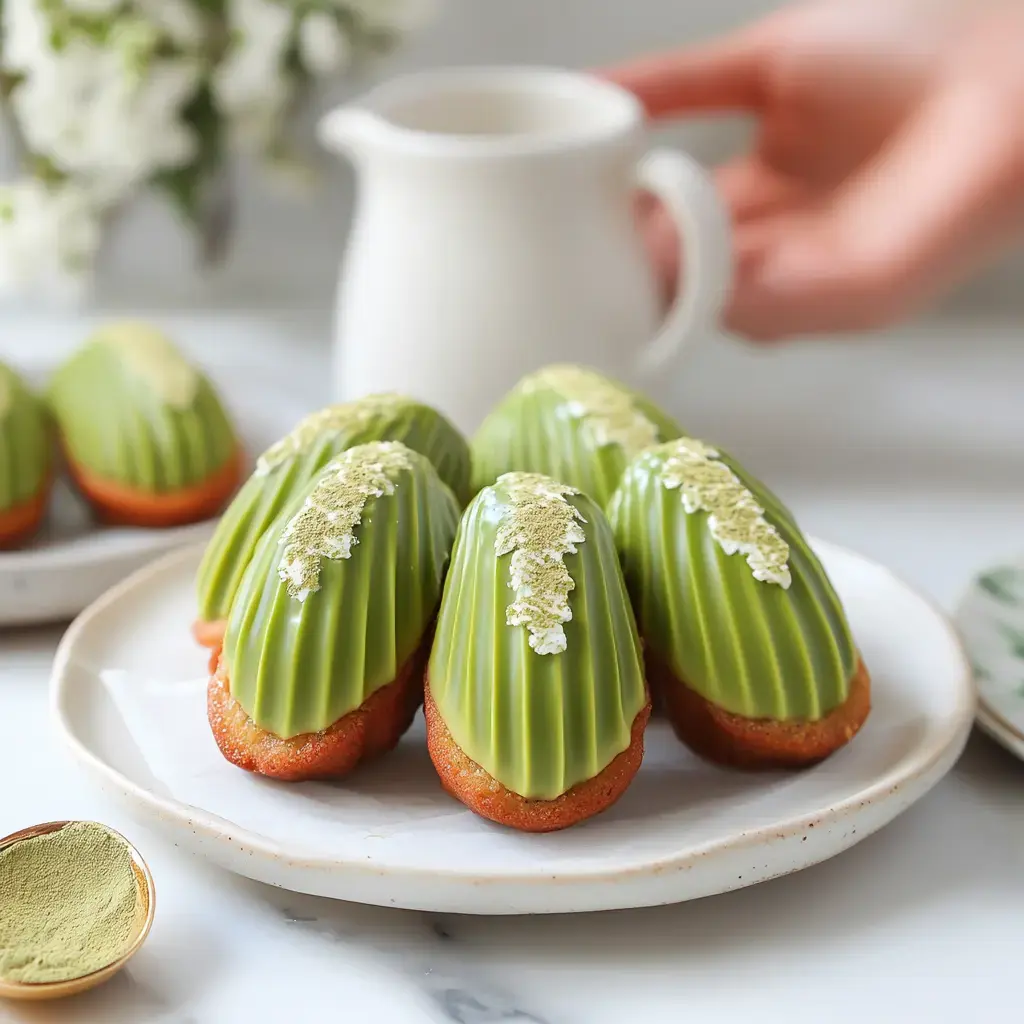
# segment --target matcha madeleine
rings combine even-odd
[[[53,452],[49,417],[44,405],[15,372],[0,362],[0,548],[15,547],[27,540],[36,532],[44,516],[53,476]]]
[[[440,477],[464,503],[469,487],[469,449],[465,440],[452,424],[434,409],[399,394],[379,394],[317,411],[305,418],[285,437],[260,456],[255,469],[226,510],[206,550],[197,577],[198,617],[193,630],[198,641],[214,648],[220,642],[231,601],[258,542],[273,521],[296,495],[304,490],[329,461],[348,448],[373,441],[396,440],[431,460]]]
[[[392,749],[409,726],[422,699],[423,671],[459,515],[458,502],[427,459],[399,442],[374,442],[350,448],[329,463],[263,536],[233,601],[219,661],[208,687],[208,715],[216,741],[227,760],[244,769],[287,781],[344,776],[363,760]]]
[[[682,742],[710,760],[742,767],[797,767],[817,762],[848,742],[861,726],[870,711],[870,683],[839,599],[825,571],[786,507],[725,454],[695,439],[678,439],[642,453],[628,468],[608,510],[644,644],[648,678]]]
[[[564,828],[601,812],[621,796],[638,770],[643,756],[643,734],[650,710],[637,632],[608,523],[597,503],[577,490],[539,474],[509,473],[481,491],[470,505],[459,527],[429,664],[424,701],[430,755],[446,789],[479,815],[523,831],[542,832]]]
[[[643,396],[594,371],[574,365],[552,365],[524,378],[487,417],[472,442],[474,493],[508,471],[539,472],[576,487],[605,507],[627,463],[644,448],[680,436],[680,427]]]
[[[208,519],[220,511],[236,488],[242,471],[242,454],[235,432],[212,385],[163,334],[146,324],[118,323],[101,328],[57,370],[49,386],[49,399],[71,475],[81,492],[102,521],[113,524],[166,527]]]

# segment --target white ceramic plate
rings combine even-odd
[[[874,681],[874,709],[866,726],[850,745],[820,766],[801,773],[752,775],[715,769],[689,755],[662,721],[649,727],[645,764],[619,804],[586,824],[550,835],[524,835],[481,821],[442,791],[426,753],[420,720],[395,752],[342,785],[314,783],[290,786],[246,775],[217,758],[191,786],[192,801],[181,800],[154,776],[130,735],[104,680],[115,676],[155,687],[202,684],[204,654],[191,645],[187,631],[194,612],[192,581],[200,551],[175,552],[121,584],[81,615],[64,638],[55,660],[52,695],[56,729],[86,772],[133,813],[178,845],[235,872],[292,890],[361,902],[433,911],[496,914],[591,911],[678,902],[745,886],[830,858],[885,825],[935,784],[959,757],[974,718],[974,695],[969,668],[954,631],[940,614],[884,568],[832,545],[817,545],[845,603]],[[200,695],[183,726],[168,717],[160,729],[187,731],[176,761],[179,770],[209,739]]]
[[[124,577],[167,551],[208,538],[216,520],[170,529],[155,529],[100,527],[92,520],[87,509],[63,479],[57,482],[44,527],[30,545],[16,551],[0,552],[0,627],[69,620]],[[211,373],[251,458],[289,430],[309,409],[265,376],[241,369],[222,379]],[[38,378],[44,375],[37,370],[29,375]]]
[[[979,696],[977,724],[990,736],[1020,758],[1024,760],[1024,558],[992,567],[979,574],[972,582],[957,611],[956,620],[972,664]]]

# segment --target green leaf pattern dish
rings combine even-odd
[[[993,566],[979,573],[972,582],[957,611],[956,621],[973,668],[979,699],[978,725],[1008,749],[1024,760],[1024,559]]]

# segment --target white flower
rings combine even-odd
[[[157,27],[168,36],[171,41],[180,46],[193,48],[202,44],[205,34],[205,25],[192,0],[135,0],[136,7]]]
[[[232,121],[231,129],[236,139],[251,145],[267,145],[275,135],[292,95],[293,85],[286,75],[284,62],[293,26],[294,10],[272,0],[230,0],[228,7],[230,27],[235,40],[214,72],[212,83],[217,102]]]
[[[35,0],[3,0],[3,62],[7,70],[19,72],[30,71],[43,53],[49,51],[49,23]]]
[[[219,102],[230,112],[241,110],[277,91],[272,82],[282,76],[284,59],[292,26],[293,13],[282,4],[267,0],[230,0],[228,7],[230,27],[234,40],[214,76],[214,85]]]
[[[93,262],[100,238],[97,210],[83,191],[67,183],[52,189],[35,180],[26,179],[0,189],[0,294],[32,295],[63,300],[76,298],[86,282],[88,269]]]
[[[121,53],[81,38],[74,38],[46,61],[40,61],[33,72],[13,94],[12,105],[30,150],[46,157],[63,173],[77,175],[92,183],[104,201],[111,201],[124,191],[139,184],[158,170],[186,163],[195,153],[196,141],[192,129],[181,120],[181,109],[195,91],[201,76],[197,62],[182,59],[154,60],[143,70],[127,67]]]
[[[189,167],[198,152],[199,132],[215,131],[212,141],[227,158],[231,142],[262,149],[269,163],[296,178],[302,169],[283,144],[288,116],[309,76],[320,79],[337,73],[351,61],[358,38],[347,26],[354,17],[363,27],[397,36],[421,24],[436,0],[223,0],[223,4],[192,0],[0,0],[0,68],[11,83],[7,110],[18,131],[14,138],[45,171],[0,190],[0,290],[64,292],[82,282],[98,247],[101,218],[152,184],[163,171]],[[190,121],[190,103],[207,84],[212,91],[216,119],[203,125]],[[183,184],[189,190],[198,180],[190,177]]]
[[[351,57],[351,48],[347,37],[343,34],[334,18],[324,12],[313,12],[305,17],[300,25],[299,38],[299,48],[303,64],[308,71],[315,76],[325,77],[340,70],[348,63]]]

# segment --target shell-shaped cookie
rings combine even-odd
[[[48,484],[53,469],[53,452],[50,420],[45,406],[17,373],[5,364],[0,363],[0,512],[19,507],[37,497]]]
[[[289,506],[261,539],[231,607],[222,655],[233,697],[257,725],[283,739],[323,730],[360,705],[377,690],[395,680],[400,668],[422,643],[436,613],[459,517],[458,502],[427,459],[398,442],[374,442],[344,450]]]
[[[443,598],[428,671],[430,693],[451,736],[464,753],[508,789],[524,798],[551,800],[604,770],[630,743],[633,720],[648,703],[638,636],[607,519],[594,501],[583,493],[540,474],[505,474],[474,497],[461,522]]]
[[[846,701],[859,656],[841,603],[822,565],[788,511],[766,487],[743,470],[731,457],[695,439],[677,439],[644,452],[629,465],[608,509],[646,652],[686,685],[714,705],[741,717],[778,720],[818,720]]]
[[[330,460],[348,448],[373,441],[396,440],[429,459],[460,502],[466,501],[469,483],[469,448],[464,438],[448,420],[432,408],[399,394],[378,394],[320,410],[305,418],[285,437],[261,456],[254,471],[225,511],[206,550],[196,579],[200,621],[214,622],[226,617],[235,591],[261,537],[294,496],[303,490]]]
[[[188,362],[168,338],[152,327],[139,323],[114,323],[100,329],[59,367],[49,384],[48,397],[69,461],[93,478],[109,481],[146,493],[167,494],[200,485],[237,457],[238,444],[233,427],[213,386],[201,371]]]
[[[503,473],[518,471],[542,473],[580,489],[604,508],[618,482],[627,463],[644,448],[679,436],[682,432],[678,425],[644,396],[590,369],[572,365],[553,365],[523,378],[486,418],[472,441],[473,491],[492,483]]]

